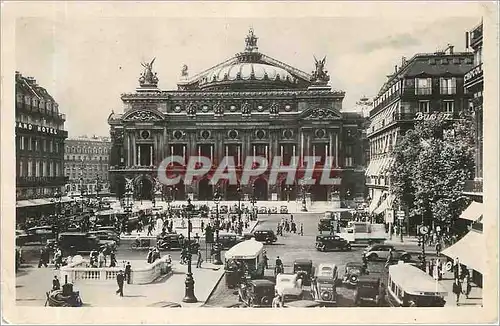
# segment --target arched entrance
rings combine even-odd
[[[198,186],[198,199],[201,200],[211,200],[213,196],[213,187],[210,183],[210,180],[209,180],[205,178],[201,180],[200,179]]]
[[[147,200],[151,200],[152,198],[153,190],[153,186],[152,181],[145,177],[144,177],[140,179],[139,179],[136,185],[137,185],[138,189],[138,199]]]
[[[186,200],[186,196],[185,187],[184,183],[182,179],[180,179],[179,183],[178,183],[174,186],[176,187],[175,194],[175,199],[178,200],[182,200],[180,201]]]
[[[280,196],[280,200],[285,201],[295,201],[297,197],[297,187],[295,184],[291,185],[287,185],[285,180],[281,183],[280,192],[281,190]]]
[[[259,200],[263,201],[268,200],[268,186],[267,182],[264,178],[260,178],[256,180],[255,180],[254,184],[255,188],[255,196],[257,200]]]
[[[238,193],[237,188],[238,190],[238,185],[227,184],[226,189],[226,200],[233,201],[237,201],[238,199]]]
[[[312,185],[311,190],[312,199],[315,201],[328,201],[328,190],[326,185],[322,185],[316,184],[317,185]]]

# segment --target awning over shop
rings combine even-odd
[[[375,189],[374,192],[373,197],[368,209],[368,212],[371,213],[376,209],[380,201],[381,196],[383,191]]]
[[[392,207],[392,203],[394,199],[394,195],[390,195],[386,197],[378,207],[374,210],[374,214],[378,214],[382,213],[387,209],[393,208]]]
[[[462,213],[460,216],[461,219],[464,219],[472,221],[477,221],[483,214],[483,208],[482,203],[475,202],[473,201]]]
[[[39,206],[51,204],[53,203],[45,199],[32,199],[30,200],[24,200],[16,201],[16,206],[17,208],[28,207]]]
[[[486,269],[487,259],[486,255],[487,255],[484,236],[480,231],[472,230],[456,243],[442,251],[442,254],[452,259],[458,258],[460,263],[465,265],[469,268],[473,269],[480,273],[484,274]]]

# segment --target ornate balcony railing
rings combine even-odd
[[[109,172],[118,172],[137,171],[154,171],[158,168],[155,166],[110,166],[108,169]]]
[[[64,176],[54,177],[41,177],[27,176],[25,177],[17,177],[16,180],[16,184],[22,185],[25,186],[33,185],[37,186],[41,186],[48,185],[46,186],[57,185],[61,185],[66,183],[66,178],[68,178]]]
[[[483,192],[483,179],[475,179],[473,180],[467,180],[465,183],[464,189],[464,193],[475,194],[482,194]]]

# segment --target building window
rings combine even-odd
[[[47,150],[47,141],[48,140],[44,139],[42,141],[43,146],[42,144],[43,148],[43,152],[46,152]]]
[[[419,112],[425,113],[429,113],[430,111],[430,102],[428,101],[419,101]]]
[[[346,157],[345,160],[345,165],[346,167],[350,167],[353,166],[353,158],[351,157]]]
[[[24,150],[25,148],[25,138],[24,136],[20,136],[20,141],[19,145],[21,150]]]
[[[449,95],[456,94],[456,78],[454,77],[452,78],[440,78],[440,93],[445,95]]]
[[[53,150],[53,140],[50,140],[49,145],[50,151],[52,154]]]
[[[418,95],[428,95],[432,94],[432,78],[416,78],[415,81],[415,94]]]
[[[21,159],[19,162],[19,170],[18,175],[21,177],[25,176],[24,175],[23,166],[23,162]]]
[[[446,113],[454,113],[454,101],[452,100],[448,101],[443,101],[442,104],[442,111]]]
[[[59,153],[59,144],[57,141],[55,144],[55,152],[58,153]]]

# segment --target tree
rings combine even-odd
[[[472,120],[464,115],[460,119],[451,121],[439,119],[415,122],[415,128],[406,132],[395,148],[393,153],[395,160],[389,171],[391,183],[391,191],[395,196],[395,203],[407,207],[411,225],[419,225],[423,219],[425,224],[430,225],[438,223],[444,226],[453,227],[454,222],[469,202],[462,194],[466,180],[471,179],[474,168],[474,156]]]

